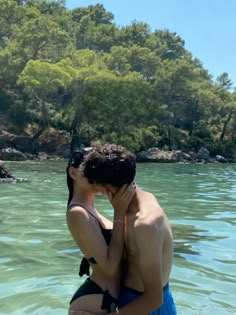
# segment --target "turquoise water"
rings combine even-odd
[[[138,168],[137,183],[143,188],[153,192],[168,215],[175,236],[175,249],[174,264],[171,276],[171,287],[176,302],[179,315],[221,315],[236,314],[236,165],[189,165],[167,164],[140,164]],[[65,218],[65,211],[67,195],[64,176],[65,162],[27,162],[21,163],[6,163],[17,176],[27,178],[27,182],[12,184],[0,184],[0,314],[21,315],[25,314],[38,315],[66,315],[68,303],[72,295],[82,280],[78,277],[79,262],[81,258],[81,253],[76,247],[67,229]],[[112,217],[111,207],[104,196],[98,196],[96,200],[97,208],[110,218]]]

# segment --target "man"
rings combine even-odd
[[[118,313],[121,315],[176,315],[176,310],[175,305],[171,294],[169,290],[169,278],[172,266],[173,248],[173,239],[171,229],[169,225],[167,217],[153,194],[147,192],[137,187],[136,192],[127,210],[125,222],[120,222],[125,224],[125,260],[127,268],[127,273],[125,273],[120,296],[120,307],[109,315],[114,315]],[[90,183],[102,185],[108,194],[115,195],[119,188],[118,184],[120,179],[133,172],[135,177],[135,156],[122,147],[114,145],[105,145],[91,153],[88,157],[84,169],[84,174]]]

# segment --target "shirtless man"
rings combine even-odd
[[[169,287],[169,278],[172,266],[173,248],[173,239],[171,229],[167,217],[153,194],[147,192],[137,187],[136,192],[132,200],[126,213],[125,222],[120,222],[120,224],[125,224],[125,264],[128,272],[124,274],[124,278],[121,289],[119,302],[120,308],[109,314],[132,315],[176,315],[176,309]],[[84,170],[84,174],[90,183],[99,185],[104,193],[115,195],[119,188],[116,184],[116,179],[120,176],[119,165],[126,162],[127,168],[135,166],[135,157],[131,154],[123,154],[126,150],[122,147],[114,145],[106,145],[93,152],[88,158]]]

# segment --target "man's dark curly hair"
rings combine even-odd
[[[119,188],[126,184],[130,184],[134,180],[136,169],[135,155],[133,154],[123,147],[118,145],[112,144],[107,144],[102,146],[94,148],[94,150],[87,155],[84,165],[83,171],[85,176],[90,184],[109,184]]]

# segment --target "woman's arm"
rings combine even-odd
[[[112,237],[108,247],[101,232],[100,225],[96,224],[86,210],[79,206],[72,209],[67,213],[67,221],[68,227],[75,241],[83,253],[88,257],[93,257],[96,261],[98,266],[102,271],[104,273],[108,275],[113,275],[119,267],[123,251],[124,239],[124,221],[125,213],[134,194],[135,190],[132,184],[131,185],[122,187],[115,196],[108,196],[114,208],[114,217]]]

